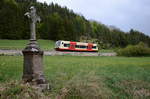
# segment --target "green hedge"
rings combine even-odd
[[[125,48],[120,49],[117,51],[117,55],[120,56],[129,56],[127,57],[136,56],[150,56],[150,48],[149,48],[142,42],[141,42],[137,45],[129,45]]]

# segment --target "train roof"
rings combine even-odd
[[[84,44],[91,44],[98,45],[95,43],[91,43],[81,42],[77,42],[75,43]],[[63,40],[59,40],[57,41],[69,43],[72,42],[76,42],[74,41],[67,41]]]

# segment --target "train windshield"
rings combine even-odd
[[[57,47],[59,47],[61,43],[61,41],[57,41],[55,45]]]

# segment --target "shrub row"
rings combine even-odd
[[[129,56],[127,57],[136,56],[150,56],[150,48],[149,48],[142,42],[138,43],[140,44],[134,45],[129,45],[125,48],[120,49],[117,51],[117,55],[120,56]]]

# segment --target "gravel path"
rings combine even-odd
[[[44,55],[52,56],[59,55],[64,55],[79,56],[116,56],[116,53],[115,52],[107,53],[93,52],[62,52],[53,50],[51,51],[44,51]],[[1,50],[0,48],[0,55],[22,55],[22,51],[20,50]]]

